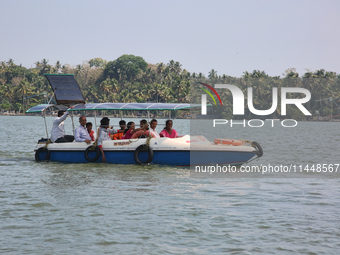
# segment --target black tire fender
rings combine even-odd
[[[94,162],[98,160],[100,156],[101,153],[99,147],[97,146],[93,147],[95,146],[92,145],[88,147],[87,148],[84,153],[85,159],[90,162]],[[89,155],[90,152],[96,152],[96,154],[94,158],[90,158]]]
[[[259,143],[255,141],[253,143],[252,141],[252,146],[257,150],[256,153],[258,157],[262,157],[263,155],[263,150]]]
[[[142,164],[146,164],[151,163],[152,159],[153,161],[154,154],[152,148],[149,146],[147,146],[148,158],[145,162],[142,162],[139,158],[139,153],[143,150],[144,150],[145,145],[141,145],[139,146],[138,146],[134,152],[134,159],[136,163],[140,165]]]
[[[36,161],[49,160],[50,158],[50,152],[47,148],[43,147],[39,148],[37,151],[36,149],[35,155],[35,159]],[[45,159],[40,159],[40,156],[39,155],[41,152],[45,152],[46,154]]]

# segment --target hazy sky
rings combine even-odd
[[[50,64],[55,64],[58,59],[63,64],[76,65],[96,57],[111,61],[124,54],[131,54],[143,57],[146,62],[154,64],[162,62],[166,64],[171,60],[179,61],[185,69],[192,72],[208,74],[211,69],[215,69],[219,75],[225,74],[240,77],[244,71],[262,70],[272,76],[281,75],[288,68],[296,68],[300,75],[306,72],[306,68],[313,70],[323,69],[340,73],[340,0],[334,0],[262,0],[226,1],[220,0],[196,1],[161,1],[124,0],[117,1],[89,0],[69,1],[31,0],[0,0],[0,61],[6,61],[10,58],[26,67],[33,67],[35,62],[47,58]]]

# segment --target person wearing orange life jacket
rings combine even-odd
[[[120,132],[117,133],[113,135],[111,135],[111,139],[114,140],[118,140],[122,139],[122,138],[124,134],[124,132],[126,128],[126,122],[123,120],[122,119],[119,123],[120,128]]]

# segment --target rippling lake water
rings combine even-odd
[[[112,253],[117,254],[209,254],[213,253],[242,254],[340,254],[340,186],[339,171],[326,174],[312,173],[303,173],[297,178],[276,178],[272,176],[257,178],[229,178],[225,175],[218,178],[192,178],[189,168],[152,165],[148,166],[97,164],[65,164],[50,162],[35,163],[33,151],[38,139],[46,136],[42,117],[10,117],[0,116],[0,129],[2,136],[0,150],[0,253],[13,254],[96,254]],[[290,129],[265,127],[261,129],[220,127],[221,137],[240,138],[257,141],[263,146],[264,156],[251,164],[333,164],[340,163],[339,129],[340,123],[299,122],[298,126]],[[188,133],[190,129],[188,120],[176,120],[173,127],[181,134]],[[71,122],[69,117],[65,123],[67,133],[71,134]],[[48,116],[49,133],[54,118]],[[196,121],[197,126],[205,127],[204,122]],[[111,124],[117,124],[119,119],[112,119]],[[205,131],[204,135],[210,138],[211,134]],[[94,117],[87,120],[94,122]]]

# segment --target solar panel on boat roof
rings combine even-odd
[[[73,75],[57,74],[45,74],[45,75],[49,82],[51,86],[55,96],[58,105],[59,104],[72,104],[85,103],[85,101],[79,86]]]

